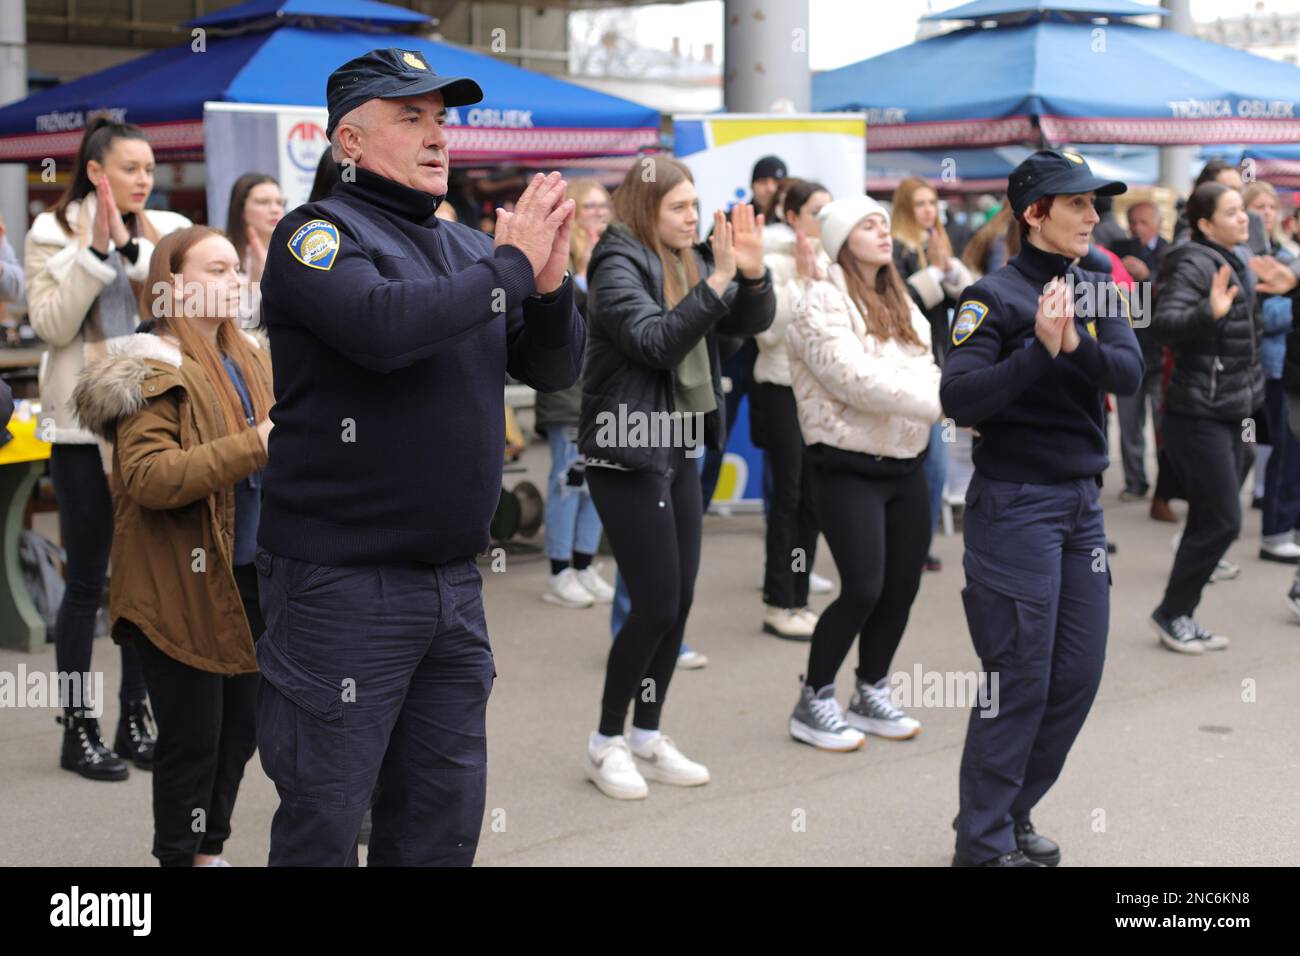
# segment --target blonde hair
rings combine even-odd
[[[570,243],[569,266],[570,270],[576,272],[578,263],[589,260],[590,253],[595,241],[590,238],[583,229],[576,228],[576,223],[570,234]],[[608,201],[609,195],[604,186],[594,178],[580,178],[569,183],[567,194],[575,202],[575,218],[580,215],[583,202],[590,193],[597,191],[603,193]]]
[[[661,263],[664,283],[663,294],[666,308],[674,308],[700,279],[696,257],[689,248],[681,255],[662,244],[658,234],[658,215],[663,197],[682,182],[693,182],[693,176],[686,165],[672,158],[660,156],[642,156],[628,172],[614,195],[614,215],[640,243],[657,255]],[[684,280],[675,267],[679,264],[684,267]]]
[[[922,189],[931,191],[938,200],[938,191],[923,178],[914,176],[903,179],[895,191],[891,220],[891,232],[894,238],[902,242],[917,254],[919,268],[925,268],[928,264],[926,250],[926,236],[916,219],[914,204],[915,195]],[[946,231],[940,218],[936,215],[935,231],[947,241]]]

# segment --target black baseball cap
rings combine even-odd
[[[439,76],[433,71],[421,53],[397,48],[373,50],[342,65],[329,76],[327,83],[327,99],[328,111],[327,134],[331,136],[340,119],[352,110],[371,99],[413,96],[441,90],[447,107],[467,105],[479,102],[484,98],[479,84],[470,78]]]
[[[780,158],[773,155],[761,157],[754,165],[751,176],[751,183],[764,178],[770,178],[783,179],[787,178],[786,164]]]
[[[1124,182],[1106,180],[1095,176],[1082,156],[1069,150],[1039,150],[1028,157],[1013,170],[1009,178],[1007,194],[1013,213],[1018,216],[1036,200],[1049,195],[1068,195],[1094,192],[1101,196],[1111,196],[1123,193],[1128,189]]]

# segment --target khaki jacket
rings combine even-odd
[[[265,465],[267,458],[255,427],[229,434],[211,383],[201,367],[168,341],[151,334],[136,334],[110,340],[108,358],[84,368],[71,397],[77,415],[92,435],[114,443],[113,472],[116,487],[110,606],[115,638],[121,637],[121,622],[133,622],[162,652],[188,666],[222,675],[256,672],[253,638],[233,576],[234,485]],[[265,343],[248,336],[255,343],[260,373],[271,390],[271,364]]]

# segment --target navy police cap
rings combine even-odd
[[[1115,195],[1125,192],[1127,187],[1123,182],[1101,179],[1093,174],[1083,157],[1073,151],[1039,150],[1028,157],[1015,168],[1009,177],[1007,194],[1013,213],[1018,216],[1037,200],[1045,196],[1079,194],[1091,192],[1104,196]]]
[[[431,69],[421,53],[395,48],[373,50],[342,65],[329,76],[327,83],[328,122],[326,135],[331,135],[342,117],[370,99],[414,96],[441,90],[446,107],[467,105],[480,102],[484,96],[478,83],[470,78],[439,76]]]

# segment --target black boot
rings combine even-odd
[[[145,701],[129,702],[124,706],[115,737],[114,750],[122,759],[133,761],[138,768],[152,771],[157,732],[153,729],[153,719]]]
[[[114,755],[104,744],[101,738],[97,719],[82,715],[72,708],[66,708],[63,716],[55,718],[64,728],[60,766],[64,769],[72,771],[92,780],[117,781],[126,779],[129,772],[126,762]]]
[[[1023,822],[1015,824],[1015,834],[1018,847],[1027,857],[1035,862],[1048,867],[1055,867],[1060,863],[1061,855],[1059,846],[1048,838],[1036,833],[1033,824],[1027,819]]]

